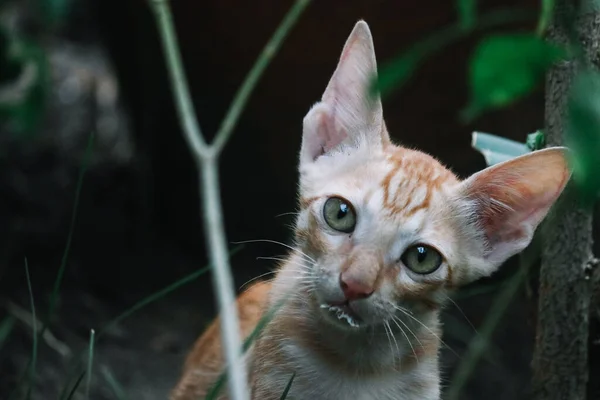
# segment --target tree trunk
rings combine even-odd
[[[581,208],[570,184],[556,208],[555,212],[544,227],[544,245],[540,275],[539,308],[536,341],[533,362],[533,398],[539,400],[567,399],[571,400],[586,399],[589,373],[588,368],[588,344],[591,291],[590,269],[592,260],[592,210]],[[546,83],[545,130],[548,146],[563,145],[563,134],[567,103],[572,81],[579,68],[578,61],[566,61],[557,65],[549,72]],[[587,61],[593,64],[598,54],[600,33],[600,14],[593,10],[578,15],[574,25]],[[575,9],[577,1],[559,0],[556,4],[554,21],[549,30],[549,40],[558,44],[566,44],[568,32],[565,22],[568,14]]]

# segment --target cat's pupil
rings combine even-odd
[[[347,204],[343,203],[341,203],[337,214],[337,218],[339,219],[343,219],[347,214],[349,210],[349,208]]]
[[[427,254],[427,249],[424,247],[417,247],[417,254],[418,252],[417,259],[419,263],[421,263],[426,260]]]

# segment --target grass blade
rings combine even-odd
[[[86,374],[86,372],[85,370],[81,372],[76,381],[70,392],[66,399],[67,400],[72,400],[73,397],[77,390],[83,379]]]
[[[86,384],[86,399],[89,400],[90,396],[89,397],[91,383],[94,351],[95,333],[94,329],[91,329],[90,332],[89,348],[88,355],[87,375]]]
[[[67,378],[64,382],[64,385],[58,397],[59,400],[64,400],[68,397],[69,389],[71,382],[77,375],[75,375],[75,368],[74,368],[70,370],[70,371]]]
[[[79,174],[76,188],[74,204],[70,222],[69,231],[59,270],[56,277],[50,299],[48,314],[47,318],[42,329],[42,334],[52,319],[56,310],[56,305],[60,288],[64,275],[73,237],[74,230],[76,222],[76,218],[79,207],[80,198],[83,181],[89,162],[92,152],[94,140],[94,135],[92,132],[89,137],[88,142],[83,161]]]
[[[128,400],[126,395],[122,385],[120,384],[107,366],[102,366],[101,372],[105,379],[108,385],[111,389],[117,400]]]
[[[29,400],[31,397],[32,392],[35,381],[35,373],[37,360],[38,344],[37,320],[36,316],[35,305],[33,296],[33,292],[31,282],[28,265],[27,258],[24,259],[26,277],[32,312],[33,339],[31,363],[29,371],[29,377],[27,393],[26,398]]]
[[[462,28],[466,30],[472,29],[475,24],[476,20],[476,16],[477,8],[476,0],[457,0],[457,6],[459,18],[459,22]]]
[[[130,308],[119,315],[111,321],[103,328],[99,332],[96,336],[97,340],[104,335],[108,330],[144,307],[164,297],[184,285],[193,281],[210,270],[211,266],[207,266],[192,273],[171,284],[159,291],[144,298]],[[235,246],[229,253],[230,257],[240,251],[244,246]]]
[[[80,170],[76,187],[74,205],[71,217],[69,231],[59,270],[55,279],[53,289],[51,294],[48,313],[42,321],[42,326],[38,333],[38,339],[42,337],[51,321],[55,312],[58,295],[66,268],[66,264],[70,251],[76,219],[77,212],[79,207],[80,195],[83,183],[84,176],[87,169],[92,152],[94,140],[94,134],[91,132]],[[17,384],[8,397],[9,400],[13,399],[21,387],[28,371],[32,363],[32,359],[30,359]]]
[[[294,4],[288,12],[264,47],[253,66],[246,76],[242,85],[237,92],[227,113],[220,126],[215,138],[213,146],[217,153],[221,151],[231,135],[235,127],[241,113],[244,109],[249,97],[253,91],[264,71],[283,43],[291,30],[295,25],[299,18],[310,3],[310,0],[296,0]]]
[[[519,269],[496,297],[480,330],[480,334],[474,337],[463,357],[454,375],[449,389],[446,393],[445,398],[449,400],[456,400],[460,398],[462,389],[475,369],[481,357],[489,345],[490,338],[501,321],[507,309],[516,293],[528,276],[528,272],[535,258],[528,259],[521,253],[521,265]]]
[[[0,325],[0,349],[2,348],[5,341],[7,340],[11,333],[14,327],[15,321],[15,317],[11,315],[6,316]]]
[[[243,353],[244,355],[263,329],[268,324],[283,305],[287,299],[287,297],[283,300],[282,300],[273,307],[268,310],[268,312],[263,315],[253,330],[244,341],[243,346]],[[227,376],[226,371],[223,371],[215,383],[209,391],[204,400],[216,400],[221,392],[223,386],[227,380]]]
[[[296,374],[296,372],[294,372],[291,376],[285,388],[285,389],[280,398],[280,400],[285,400],[287,397],[292,385],[294,379]]]

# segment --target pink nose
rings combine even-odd
[[[374,291],[371,286],[358,281],[349,277],[344,277],[344,274],[340,274],[340,286],[345,296],[348,301],[363,299],[368,297],[372,295]]]

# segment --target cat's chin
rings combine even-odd
[[[348,329],[357,330],[366,327],[367,325],[352,309],[347,302],[346,303],[334,304],[325,303],[320,305],[320,308],[323,312],[327,320],[338,327]]]

